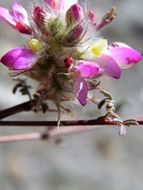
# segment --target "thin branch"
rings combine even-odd
[[[115,125],[118,127],[120,127],[116,122],[108,120],[104,117],[100,117],[98,118],[93,120],[83,121],[85,120],[75,121],[63,121],[61,122],[63,126],[59,127],[55,127],[57,123],[56,121],[0,121],[0,125],[3,126],[26,126],[41,127],[48,126],[50,127],[49,130],[48,131],[43,133],[39,132],[28,133],[26,134],[20,134],[10,135],[0,136],[0,143],[12,142],[38,140],[48,140],[52,138],[64,136],[62,135],[69,135],[75,133],[83,132],[95,129],[100,128],[106,125]],[[143,125],[143,121],[142,120],[138,120],[139,125]],[[52,128],[51,128],[52,125],[54,127]]]
[[[99,128],[102,126],[97,126],[93,125],[91,126],[78,126],[70,127],[62,128],[64,127],[59,128],[55,128],[45,133],[38,132],[32,133],[22,134],[10,135],[0,136],[0,143],[13,142],[35,140],[50,140],[52,138],[60,137],[64,135],[69,135],[75,133],[83,132]]]
[[[114,125],[118,127],[124,126],[124,122],[127,126],[135,125],[138,123],[139,125],[143,125],[143,120],[134,120],[134,119],[123,121],[123,125],[120,125],[119,121],[113,120],[112,120],[106,116],[103,116],[95,119],[87,120],[66,121],[61,121],[60,124],[61,126],[58,128],[54,126],[57,126],[57,121],[2,121],[1,119],[5,119],[4,118],[17,113],[24,111],[31,111],[34,106],[36,105],[36,101],[34,99],[23,103],[0,111],[0,125],[1,126],[5,126],[10,127],[14,126],[21,127],[49,127],[48,131],[43,133],[39,132],[36,132],[24,134],[18,134],[12,135],[0,136],[0,143],[9,142],[25,141],[34,140],[48,140],[55,137],[59,137],[63,135],[66,135],[81,132],[88,131],[92,129],[96,129],[101,127],[104,125]]]
[[[36,103],[34,99],[29,101],[28,101],[21,104],[19,104],[15,106],[5,109],[0,111],[0,120],[12,115],[25,111],[31,111],[32,108],[35,104]]]
[[[61,121],[60,123],[61,127],[73,126],[77,125],[75,126],[80,126],[80,125],[84,126],[97,125],[117,125],[119,124],[115,121],[112,121],[103,116],[101,117],[99,117],[95,119],[87,120],[77,120]],[[43,127],[47,126],[49,127],[53,127],[57,126],[57,121],[1,121],[0,119],[0,126],[11,127],[15,126],[16,127]],[[143,125],[143,120],[135,120],[139,125]]]
[[[103,116],[96,119],[86,120],[81,120],[61,121],[60,123],[61,127],[68,126],[76,126],[74,125],[78,126],[82,125],[82,126],[99,125],[117,125],[117,123],[113,121],[107,119],[107,118]],[[47,126],[49,127],[53,127],[57,126],[57,121],[0,121],[0,126],[5,126],[10,127],[14,126],[23,127],[43,127]]]
[[[10,135],[0,136],[0,143],[12,142],[25,141],[32,140],[36,140],[41,139],[41,134],[37,132],[33,133],[23,134]]]

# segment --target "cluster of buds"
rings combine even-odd
[[[60,105],[62,101],[69,101],[77,99],[79,103],[84,107],[87,103],[91,82],[104,75],[117,79],[119,79],[121,75],[121,70],[132,67],[133,66],[142,59],[141,54],[134,49],[123,43],[119,42],[115,42],[109,45],[107,39],[101,38],[99,35],[99,30],[112,21],[115,16],[114,8],[107,12],[99,22],[96,21],[93,11],[89,10],[89,4],[87,7],[87,1],[69,0],[43,0],[41,3],[34,3],[29,12],[24,9],[21,4],[16,1],[13,2],[12,11],[0,6],[0,19],[25,36],[27,41],[24,48],[15,48],[4,54],[1,58],[1,63],[8,67],[11,72],[15,72],[17,74],[24,74],[39,82],[39,85],[36,92],[42,101],[51,100],[57,105]]]

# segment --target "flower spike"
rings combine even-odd
[[[100,38],[98,31],[112,21],[116,16],[115,8],[113,8],[104,15],[100,22],[96,21],[94,12],[90,10],[88,5],[87,0],[42,0],[42,4],[34,3],[29,13],[15,0],[12,6],[12,11],[0,6],[0,19],[8,24],[21,33],[28,34],[25,45],[21,48],[15,48],[9,51],[2,56],[0,62],[10,70],[24,73],[28,77],[30,77],[39,83],[35,93],[36,97],[42,102],[49,100],[53,101],[57,106],[59,110],[63,101],[71,101],[76,98],[82,106],[86,105],[89,99],[89,91],[93,89],[97,89],[98,79],[103,76],[107,76],[117,80],[121,77],[122,69],[130,68],[143,59],[142,58],[141,54],[137,51],[124,43],[119,42],[115,42],[110,45],[108,44],[108,40],[104,38]],[[102,103],[105,103],[109,97],[105,98]]]

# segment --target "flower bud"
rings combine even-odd
[[[31,30],[30,27],[22,23],[17,21],[16,24],[15,29],[16,27],[16,31],[17,30],[21,33],[25,34],[29,34],[27,35],[31,34]]]
[[[81,7],[77,4],[72,5],[67,11],[66,14],[66,19],[67,25],[68,25],[71,26],[69,25],[75,24],[79,22],[80,22],[81,18]]]
[[[28,46],[32,51],[36,53],[37,52],[42,48],[42,45],[39,40],[35,39],[32,39],[27,42]]]
[[[65,65],[65,66],[67,69],[71,67],[70,66],[73,64],[73,60],[72,57],[68,56],[67,56],[64,61]]]
[[[37,24],[39,26],[43,25],[44,17],[44,13],[43,9],[39,6],[35,6],[33,12],[33,18],[34,20]]]
[[[95,27],[96,25],[97,24],[95,19],[95,15],[93,11],[89,11],[88,16],[91,22]]]
[[[63,42],[64,45],[69,46],[73,46],[80,41],[81,37],[83,34],[83,27],[79,24],[75,26],[67,35],[64,41]]]

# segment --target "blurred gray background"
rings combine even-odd
[[[0,190],[80,190],[103,190],[107,189],[114,190],[143,190],[143,127],[137,127],[129,128],[127,136],[119,136],[117,127],[105,127],[94,131],[64,137],[61,145],[56,145],[52,142],[27,142],[0,144]],[[115,6],[118,14],[115,20],[103,30],[101,35],[105,36],[110,42],[115,41],[125,42],[143,53],[143,0],[94,0],[92,4],[98,18],[102,17],[103,14],[112,7]],[[143,90],[142,86],[143,82],[143,73],[142,75],[143,66],[141,62],[138,65],[131,69],[124,71],[120,80],[118,81],[107,78],[103,81],[106,87],[113,95],[116,102],[124,101],[125,105],[122,109],[121,116],[125,118],[143,118]],[[1,74],[0,87],[1,91],[0,98],[0,108],[2,109],[27,100],[27,98],[20,95],[12,95],[11,91],[14,84],[8,74],[8,70],[4,66],[0,66],[0,76]],[[17,47],[22,45],[21,36],[11,28],[0,22],[0,55],[12,48]],[[95,117],[94,113],[96,112],[95,108],[89,104],[88,107],[83,109],[81,108],[74,114],[73,118]],[[51,119],[51,114],[50,116],[39,114],[38,117],[34,114],[24,113],[8,119],[26,120],[35,119]],[[38,130],[34,129],[0,128],[0,134],[12,134],[20,132],[25,132]],[[9,7],[13,1],[10,0],[0,1],[0,6]],[[31,1],[20,1],[27,7]]]

